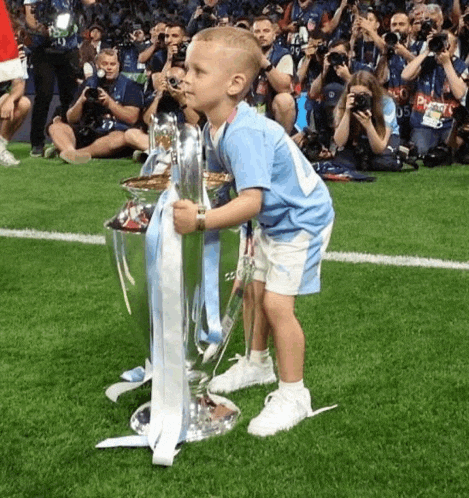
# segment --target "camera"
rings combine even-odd
[[[355,112],[371,110],[372,106],[372,102],[373,100],[371,95],[367,93],[363,92],[364,93],[358,93],[354,94],[354,101],[352,109],[353,112]]]
[[[384,34],[383,38],[387,46],[387,55],[388,57],[392,57],[395,53],[395,48],[394,48],[397,43],[401,41],[401,36],[399,32],[388,32]]]
[[[401,40],[401,36],[399,32],[388,32],[384,34],[383,38],[388,47],[393,47]]]
[[[433,29],[436,29],[436,25],[434,20],[430,19],[425,19],[427,20],[422,21],[420,29],[416,37],[416,41],[425,41],[430,33]]]
[[[90,86],[86,89],[85,94],[86,99],[88,103],[92,104],[99,105],[99,94],[98,87],[102,87],[105,81],[105,71],[99,68],[96,74],[97,77],[91,82]]]
[[[302,153],[310,162],[314,162],[318,160],[323,147],[319,140],[318,134],[307,127],[303,128],[304,139],[301,148]]]
[[[333,67],[334,67],[345,64],[346,66],[348,63],[348,58],[345,54],[337,52],[330,52],[327,56],[328,60]]]
[[[328,48],[326,44],[324,43],[320,43],[316,48],[316,54],[319,56],[324,56],[327,54],[328,50]]]
[[[188,42],[182,42],[178,47],[178,51],[174,54],[173,58],[173,62],[184,62],[186,57],[187,51],[189,44]]]
[[[437,54],[445,50],[447,43],[447,35],[444,33],[439,33],[441,34],[436,34],[434,37],[429,40],[428,45],[429,50]]]
[[[181,81],[181,80],[177,78],[172,76],[173,77],[168,77],[167,80],[168,85],[175,89],[180,85]]]

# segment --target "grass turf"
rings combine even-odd
[[[149,449],[95,450],[94,445],[101,439],[128,433],[127,424],[132,411],[149,397],[148,387],[123,396],[116,405],[108,401],[103,392],[122,371],[142,362],[142,351],[129,334],[123,301],[105,247],[71,243],[0,238],[1,255],[0,292],[3,312],[0,316],[1,386],[0,496],[9,498],[194,497],[468,497],[467,473],[469,453],[464,436],[468,422],[468,360],[469,273],[462,271],[323,262],[323,288],[321,294],[297,299],[297,311],[307,336],[305,380],[314,397],[315,407],[338,402],[340,408],[306,421],[290,431],[271,438],[257,439],[245,433],[249,420],[258,413],[271,386],[256,387],[227,396],[243,410],[239,425],[226,436],[184,445],[172,468],[153,468]],[[469,168],[456,166],[405,174],[380,175],[374,184],[330,184],[338,214],[330,249],[468,260],[467,195]],[[117,182],[139,171],[130,161],[93,161],[86,166],[70,167],[59,160],[29,159],[27,145],[15,144],[12,152],[25,159],[19,169],[0,169],[1,206],[0,227],[101,234],[102,224],[125,201]],[[239,326],[223,361],[243,349]]]

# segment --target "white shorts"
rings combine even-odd
[[[301,231],[290,241],[278,241],[262,233],[259,227],[254,230],[254,257],[255,263],[254,280],[265,282],[265,290],[284,295],[300,295],[316,293],[320,291],[320,279],[321,261],[330,239],[333,223],[331,223],[316,236],[306,231]],[[242,271],[242,258],[245,247],[245,231],[241,229],[240,249],[237,272],[237,277],[241,279]]]

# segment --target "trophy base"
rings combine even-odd
[[[207,393],[203,396],[192,398],[190,404],[190,420],[186,431],[182,434],[179,443],[200,441],[216,435],[222,435],[230,431],[236,424],[240,414],[240,410],[230,401],[220,396]],[[147,402],[138,408],[132,415],[130,421],[130,427],[139,435],[147,436],[149,431],[151,410],[151,402]]]

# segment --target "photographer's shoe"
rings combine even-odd
[[[37,146],[32,146],[30,153],[30,156],[33,157],[42,157],[44,153],[44,146],[42,145],[35,145]]]
[[[145,162],[149,155],[148,150],[143,151],[141,150],[135,150],[133,153],[132,158],[134,162],[141,163],[141,164],[145,163]]]
[[[250,421],[248,428],[248,433],[257,436],[263,437],[273,435],[280,431],[289,430],[304,419],[313,415],[309,390],[306,387],[297,392],[287,394],[278,390],[271,393],[265,398],[265,406],[259,415]]]
[[[53,144],[44,149],[44,158],[51,159],[51,158],[55,158],[59,156],[59,151]]]
[[[20,160],[16,159],[11,152],[9,152],[6,148],[0,147],[0,165],[4,166],[5,167],[15,167],[19,165],[20,164]]]
[[[84,152],[73,150],[65,150],[60,153],[60,158],[66,162],[74,165],[85,164],[91,160],[91,156],[88,152]]]
[[[256,385],[268,384],[276,381],[276,376],[274,371],[272,358],[269,356],[265,362],[261,364],[256,362],[250,361],[245,357],[236,354],[234,360],[238,361],[224,373],[213,378],[209,384],[209,390],[214,393],[227,393],[251,386]]]

